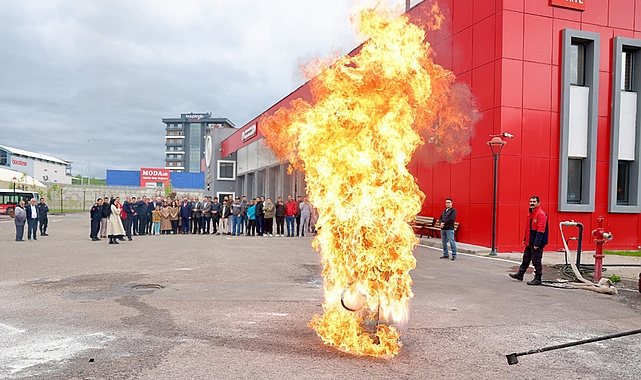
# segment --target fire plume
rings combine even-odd
[[[327,344],[348,352],[361,355],[394,357],[401,349],[400,334],[390,323],[403,323],[409,316],[409,300],[413,297],[409,272],[416,266],[413,250],[418,241],[409,223],[420,212],[424,196],[406,167],[416,149],[427,141],[437,153],[450,160],[459,159],[469,152],[469,140],[477,114],[468,87],[455,83],[454,75],[432,61],[432,54],[424,30],[380,5],[356,13],[353,20],[366,41],[356,55],[341,57],[331,64],[324,64],[310,81],[313,104],[297,99],[259,123],[266,142],[280,160],[286,160],[305,171],[308,196],[320,213],[313,247],[322,254],[325,299],[322,316],[316,315],[309,324]]]

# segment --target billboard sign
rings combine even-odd
[[[147,185],[148,183],[155,184],[152,186],[157,186],[158,183],[164,183],[166,187],[170,181],[170,170],[162,168],[141,168],[140,173],[140,187],[148,187]]]
[[[555,6],[572,9],[581,11],[585,11],[586,9],[586,5],[585,3],[589,0],[549,0],[549,5],[551,6]]]

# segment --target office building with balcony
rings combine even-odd
[[[189,113],[181,114],[180,118],[163,118],[162,121],[165,125],[165,168],[173,172],[182,172],[197,173],[204,172],[205,162],[205,136],[214,130],[228,131],[229,134],[236,130],[234,124],[226,118],[212,117],[211,113],[206,113]]]

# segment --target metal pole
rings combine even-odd
[[[496,243],[496,217],[497,209],[496,211],[497,205],[497,186],[498,164],[498,154],[493,153],[494,159],[494,172],[493,195],[493,199],[492,222],[492,239],[490,256],[497,256]]]
[[[518,362],[517,356],[521,356],[528,355],[559,349],[580,345],[604,340],[637,334],[641,333],[641,329],[637,329],[639,330],[635,330],[599,337],[583,340],[568,343],[551,346],[527,351],[528,352],[516,353],[506,355],[509,365],[517,364]]]
[[[88,167],[88,184],[90,187],[91,183],[91,175],[90,171],[91,155],[91,142],[92,142],[89,138],[88,143],[89,141],[89,150]]]

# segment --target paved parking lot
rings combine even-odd
[[[207,236],[144,236],[115,246],[88,240],[89,224],[87,215],[51,216],[49,236],[25,243],[15,243],[12,220],[0,218],[0,378],[77,379],[298,379],[320,378],[327,379],[567,379],[637,379],[641,369],[641,334],[551,352],[521,357],[518,365],[508,366],[504,355],[571,341],[641,328],[641,294],[625,290],[615,297],[584,291],[534,287],[509,279],[507,274],[518,265],[515,261],[462,254],[458,261],[438,260],[439,251],[425,247],[416,248],[417,268],[411,272],[414,281],[410,320],[401,329],[403,345],[400,355],[390,360],[358,357],[326,347],[306,324],[321,310],[322,290],[319,255],[311,248],[310,239]]]

